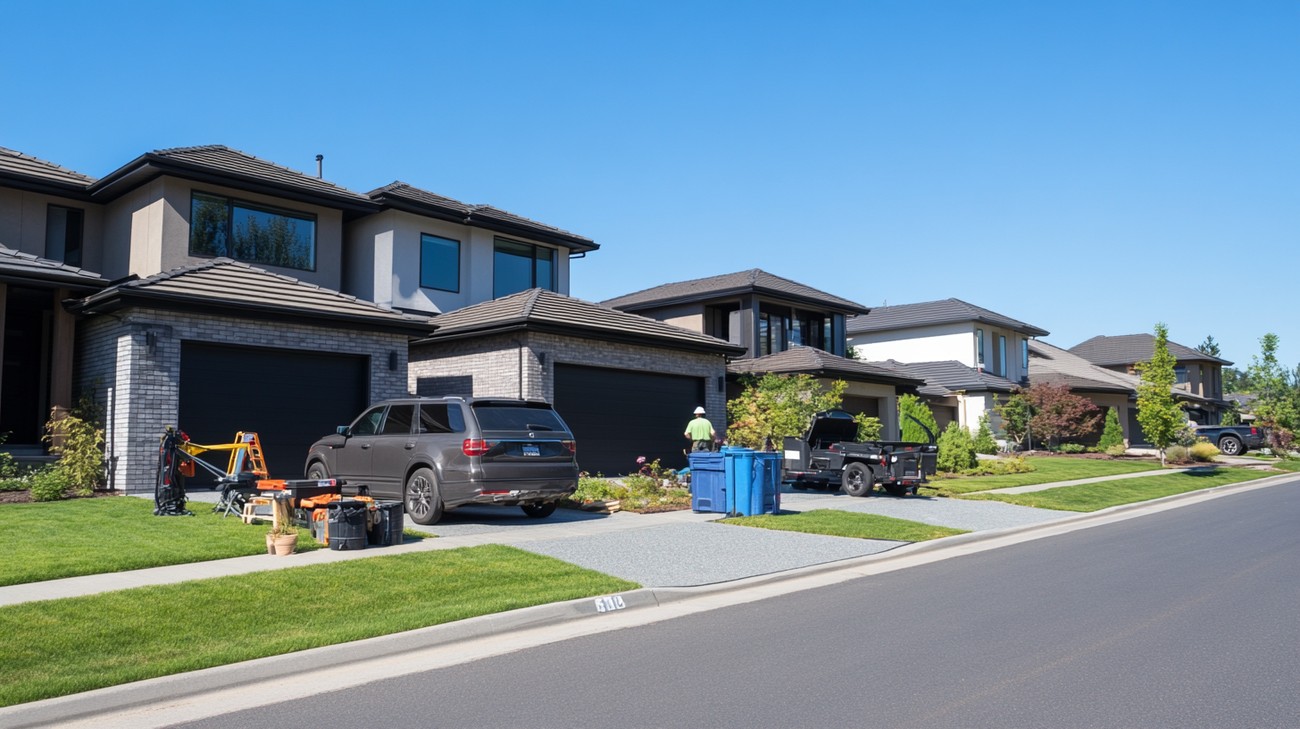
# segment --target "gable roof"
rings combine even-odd
[[[470,225],[507,234],[518,235],[565,247],[580,253],[600,248],[593,240],[487,205],[465,203],[430,192],[400,181],[396,181],[367,193],[369,198],[387,207],[461,224]]]
[[[767,373],[790,374],[807,374],[819,377],[888,384],[914,389],[925,384],[921,378],[911,376],[887,365],[840,357],[813,347],[794,346],[785,351],[759,357],[739,359],[728,363],[728,372],[735,374],[760,374]]]
[[[20,283],[47,282],[53,284],[75,288],[88,288],[97,289],[105,286],[109,283],[98,274],[87,270],[12,249],[0,244],[0,280]]]
[[[1040,328],[955,298],[949,298],[943,300],[891,306],[876,307],[863,316],[854,317],[847,323],[846,330],[849,335],[855,334],[970,321],[1006,328],[1032,336],[1047,336],[1049,332]]]
[[[335,184],[221,145],[206,145],[163,149],[146,153],[94,183],[89,189],[94,197],[109,201],[164,174],[194,181],[233,187],[240,189],[342,210],[353,217],[378,211],[378,206],[367,197]]]
[[[1114,336],[1096,336],[1070,348],[1070,351],[1098,365],[1107,366],[1129,365],[1150,360],[1154,353],[1155,335],[1143,333]],[[1169,351],[1177,361],[1206,361],[1230,367],[1233,362],[1201,352],[1169,340],[1167,346]]]
[[[84,200],[87,196],[86,188],[94,182],[93,178],[47,161],[0,146],[0,178],[6,185],[41,193],[69,196]]]
[[[750,270],[661,285],[603,301],[603,305],[627,311],[643,310],[681,303],[704,301],[743,294],[756,293],[823,308],[828,308],[848,314],[864,314],[871,310],[860,304],[766,272],[760,269]]]
[[[1015,383],[1002,377],[979,371],[954,360],[916,363],[902,363],[890,360],[884,363],[909,375],[925,380],[926,386],[919,390],[923,394],[944,397],[960,392],[993,392],[1010,393],[1019,386]]]
[[[1039,340],[1029,341],[1029,379],[1031,384],[1041,383],[1066,386],[1073,391],[1110,392],[1136,395],[1140,377],[1103,368],[1068,350],[1062,349]]]
[[[124,281],[80,300],[69,307],[74,312],[89,315],[107,313],[130,306],[189,310],[228,315],[254,315],[272,321],[285,319],[317,324],[327,322],[332,326],[417,335],[428,333],[433,328],[428,318],[402,314],[345,294],[226,258],[217,258],[196,265],[179,268],[142,279]]]
[[[671,348],[681,350],[723,354],[741,354],[744,348],[714,337],[539,288],[535,288],[439,315],[433,320],[437,331],[412,345],[523,330]]]

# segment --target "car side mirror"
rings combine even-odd
[[[336,434],[343,436],[348,436],[350,428],[349,426],[336,426]]]

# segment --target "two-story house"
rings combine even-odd
[[[859,304],[756,268],[750,270],[661,285],[608,300],[602,304],[726,340],[744,349],[743,355],[727,364],[732,397],[739,392],[738,377],[760,373],[809,374],[821,380],[845,380],[844,408],[881,419],[885,437],[897,437],[897,397],[899,391],[914,392],[922,381],[884,365],[846,358],[845,321],[870,310]]]
[[[849,320],[847,324],[847,340],[860,358],[873,361],[895,360],[904,364],[909,372],[923,376],[938,396],[931,396],[930,405],[941,425],[954,420],[973,431],[978,427],[979,417],[989,412],[1016,387],[1028,384],[1030,340],[1050,334],[1046,330],[955,298],[945,300],[879,307]]]
[[[1175,397],[1180,401],[1190,420],[1198,424],[1207,425],[1219,424],[1224,411],[1232,406],[1223,397],[1222,368],[1234,364],[1229,361],[1174,342],[1168,341],[1167,348],[1175,360]],[[1096,336],[1071,347],[1069,351],[1100,367],[1117,372],[1136,375],[1136,363],[1150,360],[1154,352],[1155,335],[1143,333],[1112,336]]]

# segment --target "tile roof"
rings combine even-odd
[[[99,274],[83,269],[12,249],[0,244],[0,280],[19,281],[41,281],[70,286],[100,288],[109,284]]]
[[[869,382],[880,382],[908,387],[917,387],[925,384],[922,378],[912,376],[886,364],[865,362],[860,360],[840,357],[816,348],[803,346],[795,346],[785,351],[760,357],[739,359],[728,363],[728,372],[738,374],[787,373],[803,373],[840,379]]]
[[[433,343],[439,341],[517,330],[543,331],[603,340],[620,341],[687,350],[731,354],[743,353],[744,348],[713,337],[637,315],[624,312],[543,289],[536,288],[438,315],[433,321],[437,331],[413,344]]]
[[[96,179],[38,158],[0,146],[0,177],[22,180],[35,184],[61,188],[73,188],[81,192]]]
[[[594,241],[565,230],[555,227],[487,205],[466,203],[421,189],[399,180],[367,193],[369,198],[382,204],[411,210],[419,214],[429,214],[455,222],[525,235],[564,245],[575,250],[585,251],[600,248]]]
[[[959,322],[978,322],[1006,328],[1032,336],[1047,336],[1049,332],[1040,328],[955,298],[949,298],[943,300],[872,308],[869,313],[852,318],[847,324],[846,329],[849,335]]]
[[[1096,364],[1106,366],[1129,365],[1139,362],[1150,360],[1154,352],[1155,337],[1151,334],[1142,333],[1116,336],[1096,336],[1070,348],[1070,351]],[[1167,345],[1169,351],[1177,361],[1205,361],[1230,366],[1233,362],[1201,352],[1197,350],[1168,340]]]
[[[766,272],[758,269],[744,271],[661,285],[604,301],[603,305],[624,310],[648,309],[669,304],[702,301],[745,293],[756,293],[838,310],[851,314],[869,312],[868,308],[860,304]]]
[[[211,309],[224,313],[236,312],[253,313],[271,320],[280,317],[312,320],[315,324],[324,319],[335,324],[420,335],[432,330],[432,325],[427,317],[402,314],[342,293],[226,258],[217,258],[200,264],[179,268],[142,279],[135,279],[116,284],[81,300],[73,310],[88,314],[101,313],[130,305]]]
[[[979,371],[954,360],[916,363],[904,363],[888,360],[884,364],[925,381],[926,386],[918,390],[923,394],[945,397],[962,391],[969,392],[998,392],[1009,393],[1019,386],[1015,383],[1002,377]]]
[[[1140,380],[1137,376],[1105,369],[1068,350],[1062,349],[1039,340],[1029,341],[1030,364],[1030,384],[1042,383],[1067,386],[1073,391],[1117,392],[1135,395]]]

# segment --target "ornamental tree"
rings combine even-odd
[[[1296,396],[1292,381],[1292,373],[1280,365],[1276,355],[1280,338],[1275,334],[1269,333],[1260,339],[1261,353],[1252,358],[1252,362],[1247,371],[1247,375],[1252,382],[1257,399],[1253,404],[1253,409],[1259,420],[1267,424],[1294,430],[1300,426],[1297,415]]]
[[[1138,412],[1137,419],[1148,441],[1158,448],[1163,465],[1166,459],[1165,449],[1175,442],[1186,421],[1183,411],[1174,400],[1172,390],[1176,383],[1175,359],[1168,349],[1167,326],[1158,322],[1155,326],[1155,339],[1152,358],[1148,361],[1136,363],[1136,368],[1141,378],[1138,388],[1137,406]]]
[[[995,404],[993,409],[999,416],[1003,433],[1007,440],[1017,446],[1022,444],[1029,432],[1030,418],[1032,414],[1029,402],[1026,398],[1023,390],[1017,389],[1005,403]]]
[[[1099,423],[1101,414],[1097,406],[1086,398],[1071,393],[1067,386],[1038,383],[1024,391],[1032,412],[1029,422],[1030,430],[1041,439],[1059,442],[1064,439],[1080,438],[1095,431]]]
[[[1116,446],[1122,445],[1124,440],[1116,409],[1112,407],[1107,409],[1103,430],[1098,443],[1098,448],[1103,451]]]
[[[940,432],[937,423],[931,410],[917,395],[905,394],[898,398],[899,420],[902,441],[924,443],[929,442],[929,437],[918,423],[911,419],[914,418],[926,427],[937,438]]]
[[[741,381],[744,387],[740,395],[727,403],[729,425],[727,434],[730,444],[758,449],[770,444],[780,448],[784,436],[799,436],[803,434],[815,413],[840,407],[847,384],[843,381],[834,381],[827,389],[815,378],[807,374],[785,375],[768,373],[758,377],[749,377]]]

